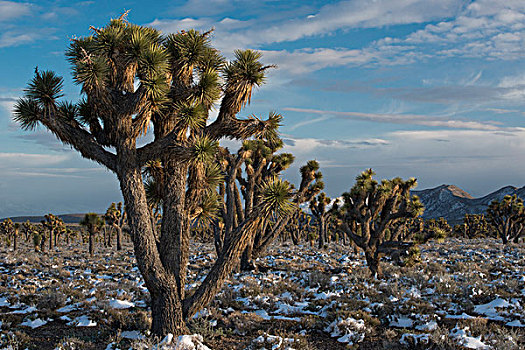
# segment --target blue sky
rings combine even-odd
[[[52,69],[66,78],[65,93],[69,100],[78,99],[78,87],[73,85],[64,52],[71,37],[89,35],[89,26],[102,26],[125,10],[130,10],[129,19],[136,23],[155,27],[166,33],[192,28],[204,30],[214,28],[213,44],[228,58],[236,48],[250,48],[262,51],[264,62],[277,64],[266,84],[255,92],[251,105],[240,114],[266,116],[269,111],[277,111],[286,117],[281,131],[288,151],[296,154],[296,164],[286,173],[289,180],[297,182],[298,167],[310,158],[321,162],[328,194],[334,197],[351,187],[356,174],[371,166],[381,178],[416,176],[420,189],[453,183],[477,197],[505,185],[525,186],[525,0],[366,0],[334,1],[192,0],[187,1],[72,1],[0,2],[0,216],[67,212],[103,211],[111,201],[119,200],[118,182],[112,174],[63,146],[43,129],[24,133],[11,120],[10,110],[37,66],[41,69]]]

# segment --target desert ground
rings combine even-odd
[[[525,246],[516,244],[504,245],[493,239],[464,240],[451,238],[442,243],[430,242],[421,246],[421,262],[411,267],[400,267],[383,260],[384,278],[380,280],[371,278],[363,255],[348,247],[333,244],[323,251],[305,245],[295,246],[289,242],[277,242],[263,259],[259,259],[260,272],[234,273],[209,307],[198,313],[189,326],[195,342],[214,349],[525,349]],[[4,246],[0,249],[0,349],[9,349],[162,349],[162,340],[149,338],[149,296],[135,262],[130,243],[126,242],[124,251],[98,246],[96,255],[92,259],[87,253],[87,245],[79,242],[61,246],[50,251],[34,252],[29,243],[21,242],[16,252]],[[197,285],[216,256],[212,244],[193,242],[190,266],[191,289]]]

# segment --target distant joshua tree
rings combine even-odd
[[[456,225],[454,228],[454,235],[466,238],[488,237],[497,235],[495,228],[491,225],[484,214],[465,214],[462,224]]]
[[[58,241],[58,236],[62,234],[65,230],[65,225],[63,221],[59,217],[50,213],[44,216],[45,220],[40,221],[42,225],[49,233],[49,249],[51,250],[53,247],[53,242],[56,247]]]
[[[333,212],[329,210],[328,206],[331,202],[331,199],[323,192],[316,197],[311,200],[309,206],[313,217],[314,217],[318,227],[318,248],[322,250],[327,242],[328,244],[328,221]]]
[[[515,195],[511,196],[507,195],[500,201],[494,200],[489,206],[487,210],[487,216],[489,223],[493,225],[501,238],[503,243],[506,244],[512,241],[518,244],[520,237],[524,236],[525,228],[525,210],[523,200]]]
[[[417,217],[423,213],[424,208],[417,196],[411,196],[409,191],[418,185],[414,178],[404,181],[398,177],[391,180],[383,180],[380,184],[372,178],[375,174],[371,168],[357,176],[356,183],[349,192],[343,194],[344,203],[338,214],[341,221],[341,227],[360,249],[364,251],[368,266],[373,276],[381,278],[382,274],[380,263],[381,256],[395,254],[399,250],[408,250],[414,243],[407,240],[411,237],[397,235],[387,234],[394,223],[404,218]]]
[[[111,230],[116,232],[116,248],[119,252],[122,248],[121,238],[122,236],[122,227],[125,221],[126,214],[123,208],[122,202],[117,203],[119,204],[112,203],[108,209],[103,217],[106,224],[111,227]],[[108,240],[111,240],[111,234],[110,232]],[[111,244],[108,245],[111,246]]]
[[[0,232],[1,232],[5,235],[6,245],[9,246],[13,241],[13,249],[16,250],[17,248],[17,237],[19,228],[19,224],[17,223],[13,223],[11,219],[8,218],[1,222],[0,223]]]
[[[94,254],[94,237],[100,230],[104,224],[104,220],[95,213],[87,213],[80,222],[79,224],[87,229],[89,236],[89,253],[92,257]]]

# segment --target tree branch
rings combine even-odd
[[[193,158],[194,155],[192,146],[181,145],[177,138],[177,133],[171,132],[166,136],[156,140],[144,146],[137,149],[137,156],[139,165],[144,165],[147,161],[159,159],[163,156],[168,156],[175,158],[180,161],[187,161]]]
[[[41,122],[64,143],[70,145],[78,151],[80,152],[83,157],[97,162],[98,163],[103,165],[111,171],[116,172],[116,155],[104,149],[95,139],[92,134],[80,127],[79,123],[73,122],[68,122],[61,118],[54,115],[50,116],[43,115],[41,118]]]

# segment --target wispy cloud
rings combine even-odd
[[[68,159],[70,157],[67,155],[60,155],[38,154],[18,153],[0,152],[0,163],[4,169],[6,168],[24,166],[43,166],[60,163]]]
[[[32,5],[28,3],[24,3],[9,1],[0,1],[0,22],[5,21],[11,20],[22,16],[27,15],[31,12]]]
[[[471,120],[457,120],[440,118],[426,115],[410,114],[384,114],[374,113],[352,112],[347,112],[324,110],[302,108],[290,107],[285,107],[284,110],[288,111],[313,114],[330,115],[337,118],[346,119],[351,119],[364,120],[373,122],[384,123],[402,124],[417,125],[433,127],[443,127],[455,129],[468,129],[494,131],[507,131],[516,130],[519,128],[511,128],[498,126],[495,122],[483,122]]]
[[[424,1],[406,0],[397,1],[381,0],[372,2],[365,0],[354,0],[352,1],[343,1],[323,6],[315,13],[305,16],[284,20],[280,20],[275,23],[255,20],[243,21],[228,19],[217,21],[210,17],[175,19],[156,19],[150,25],[157,27],[166,32],[173,32],[189,28],[208,29],[213,25],[216,29],[217,36],[216,43],[220,49],[227,50],[238,47],[258,47],[265,44],[293,41],[314,36],[326,35],[338,30],[353,28],[372,28],[398,24],[419,23],[451,16],[456,14],[462,2],[461,0],[428,0]],[[224,35],[226,31],[228,35]]]

